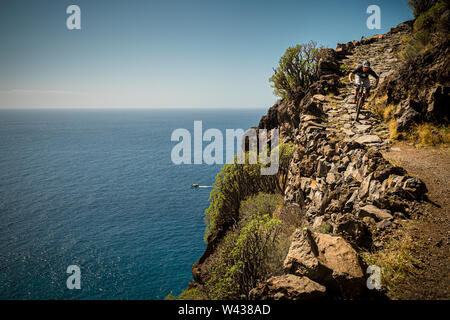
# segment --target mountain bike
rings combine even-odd
[[[355,121],[358,122],[358,120],[361,108],[364,103],[364,96],[367,96],[367,88],[362,86],[362,84],[356,84],[355,87],[358,88],[358,95],[356,99],[356,114]],[[374,86],[370,86],[371,89],[373,89],[376,87]]]

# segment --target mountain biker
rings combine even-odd
[[[357,86],[356,88],[355,97],[352,103],[355,103],[359,92],[360,85],[366,89],[366,94],[363,100],[363,105],[366,98],[370,92],[370,84],[369,75],[373,76],[376,80],[375,89],[378,85],[379,81],[379,77],[370,66],[370,61],[364,61],[360,66],[349,74],[350,83],[352,83],[353,77],[355,74],[355,81]]]

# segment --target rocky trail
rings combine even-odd
[[[364,107],[361,111],[358,122],[354,121],[356,114],[356,105],[352,103],[355,90],[353,85],[348,84],[346,87],[340,89],[339,95],[333,96],[315,96],[319,101],[323,103],[322,107],[327,116],[327,127],[338,137],[347,141],[355,141],[380,150],[387,150],[391,143],[389,140],[389,130],[386,123],[381,122],[377,116]],[[371,62],[371,66],[380,77],[380,85],[393,69],[395,69],[398,62],[395,52],[395,48],[401,45],[402,32],[395,34],[388,38],[382,39],[370,44],[356,47],[352,55],[345,57],[342,62],[348,72],[359,66],[363,61],[367,60]],[[338,80],[342,83],[348,83],[348,73]],[[374,78],[370,80],[374,85]]]

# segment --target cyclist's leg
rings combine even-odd
[[[362,89],[361,86],[361,78],[357,75],[355,75],[355,82],[356,88],[354,100],[354,103],[358,102],[356,101],[359,93],[359,90]]]
[[[368,98],[370,94],[371,85],[370,82],[369,78],[366,78],[365,84],[366,88],[366,98]]]
[[[359,86],[357,86],[355,91],[354,100],[353,98],[353,103],[354,103],[358,102],[356,101],[359,93]]]
[[[367,77],[365,80],[364,78],[363,85],[364,93],[363,97],[363,101],[362,105],[364,105],[366,100],[369,96],[370,92],[370,81]]]

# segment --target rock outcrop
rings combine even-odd
[[[415,124],[424,121],[430,121],[439,124],[448,123],[450,112],[448,108],[450,101],[450,76],[449,72],[450,68],[450,43],[447,36],[447,40],[441,41],[439,45],[434,46],[422,54],[419,54],[413,59],[407,63],[397,64],[387,75],[376,95],[377,98],[386,97],[385,102],[386,105],[392,104],[398,106],[395,115],[398,131],[403,132],[408,130]],[[408,32],[412,29],[412,21],[407,24],[402,28]],[[400,30],[401,34],[406,32]],[[403,45],[399,43],[398,46]]]
[[[413,124],[420,122],[422,118],[420,109],[421,107],[419,103],[413,100],[403,100],[396,108],[394,115],[396,119],[396,127],[399,132],[405,132],[409,130]]]
[[[325,285],[329,289],[340,292],[348,296],[356,297],[360,295],[364,292],[365,284],[365,276],[362,268],[360,259],[357,253],[348,242],[341,237],[325,234],[315,233],[305,228],[295,232],[290,248],[284,263],[285,272],[299,276],[307,277],[312,280]]]
[[[290,274],[272,277],[265,282],[250,291],[250,299],[255,300],[312,300],[324,298],[326,293],[326,288],[318,283],[313,281],[306,277],[300,277]]]

